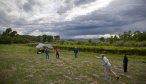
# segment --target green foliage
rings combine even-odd
[[[19,35],[18,36],[17,31],[13,31],[11,30],[13,29],[9,28],[5,30],[2,35],[0,35],[1,40],[0,38],[0,44],[4,44],[19,43],[24,43],[39,42],[53,42],[54,41],[53,36],[49,35],[36,36],[24,35]],[[59,40],[60,38],[59,34],[58,36],[57,34],[56,39]]]
[[[45,43],[50,42],[54,42],[58,44],[65,45],[82,45],[99,46],[118,46],[133,47],[131,46],[136,47],[146,47],[146,32],[142,32],[138,31],[132,32],[131,31],[125,32],[124,33],[109,37],[110,38],[106,38],[102,37],[97,40],[96,38],[96,40],[92,39],[88,40],[61,40],[59,35],[54,36],[48,35],[37,36],[23,35],[19,35],[18,36],[17,31],[14,31],[10,28],[6,29],[1,35],[0,33],[0,44],[4,44],[19,43],[27,43],[40,42]]]
[[[14,36],[18,35],[16,31],[12,31],[10,35],[11,36],[13,37]]]
[[[5,32],[3,32],[4,37],[6,35],[10,35],[12,31],[12,29],[11,28],[7,28]]]
[[[11,28],[7,28],[3,33],[2,35],[5,36],[14,36],[18,35],[16,31],[12,31],[12,29]]]
[[[127,53],[125,54],[139,55],[146,55],[146,51],[145,53],[146,49],[146,48],[131,47],[123,47],[109,46],[94,46],[80,45],[63,45],[53,44],[54,47],[59,47],[63,49],[69,50],[73,50],[75,46],[76,47],[80,50],[78,51],[90,52],[94,52],[103,53],[104,52],[118,54],[123,54]]]
[[[106,38],[102,37],[98,39],[103,42],[106,40],[104,39]]]
[[[47,36],[48,42],[53,42],[53,36],[49,35]]]
[[[43,38],[43,42],[47,42],[48,41],[47,36],[48,35],[44,35],[42,36]]]
[[[89,41],[88,39],[89,44],[93,43],[92,42],[91,38]]]
[[[107,45],[107,47],[110,43],[110,45],[119,46],[123,46],[130,47],[128,46],[132,47],[130,46],[141,47],[146,47],[145,44],[144,40],[145,42],[146,40],[146,32],[134,31],[136,32],[127,31],[129,32],[124,32],[124,33],[109,37],[110,38],[104,38],[102,37],[98,39],[103,43],[99,43],[99,45],[103,45],[103,44]],[[106,44],[105,43],[106,41]]]
[[[27,38],[17,37],[13,37],[13,43],[29,43],[30,42]]]
[[[0,43],[3,44],[11,44],[12,42],[12,38],[9,36],[0,36]]]
[[[60,37],[61,36],[57,35],[55,36],[54,37],[55,42],[56,41],[60,41]]]

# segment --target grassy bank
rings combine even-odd
[[[145,84],[146,82],[146,73],[145,66],[146,68],[146,63],[143,63],[146,61],[146,57],[142,56],[132,56],[134,55],[129,56],[129,64],[128,73],[124,74],[123,72],[122,65],[122,60],[123,56],[122,55],[112,54],[106,54],[107,56],[110,60],[113,65],[113,70],[120,76],[120,80],[118,81],[113,77],[111,81],[105,81],[104,78],[103,67],[101,63],[102,62],[98,60],[94,57],[99,55],[98,53],[86,52],[80,52],[79,54],[79,58],[74,60],[74,56],[73,51],[69,51],[63,50],[61,52],[61,60],[56,60],[53,50],[50,51],[51,60],[46,60],[43,54],[36,54],[36,49],[33,47],[26,46],[22,45],[0,45],[0,84],[108,84],[106,83],[115,84]]]

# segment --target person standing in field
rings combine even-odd
[[[123,66],[124,72],[127,72],[128,60],[128,58],[125,53],[123,60]]]
[[[119,77],[112,69],[112,68],[111,64],[107,58],[104,54],[101,54],[99,58],[98,56],[97,58],[102,60],[104,68],[105,77],[106,81],[107,79],[111,79],[111,73],[115,76],[118,81]]]
[[[48,49],[47,47],[44,47],[44,52],[47,60],[48,58],[49,60],[49,56]]]
[[[78,48],[75,47],[74,50],[75,58],[78,58]]]
[[[60,59],[60,48],[55,48],[56,58],[56,59]]]

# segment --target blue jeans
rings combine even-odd
[[[47,53],[45,53],[46,59],[49,59],[49,54]]]
[[[78,58],[78,54],[77,56],[78,53],[75,53],[75,58]]]

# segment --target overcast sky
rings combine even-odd
[[[0,32],[4,31],[6,28],[10,27],[14,30],[16,30],[19,34],[36,35],[34,36],[46,34],[47,35],[60,35],[62,38],[67,39],[90,38],[88,39],[103,37],[101,36],[107,37],[110,35],[117,34],[122,32],[131,30],[133,31],[137,30],[142,31],[146,31],[146,0],[0,0]]]

